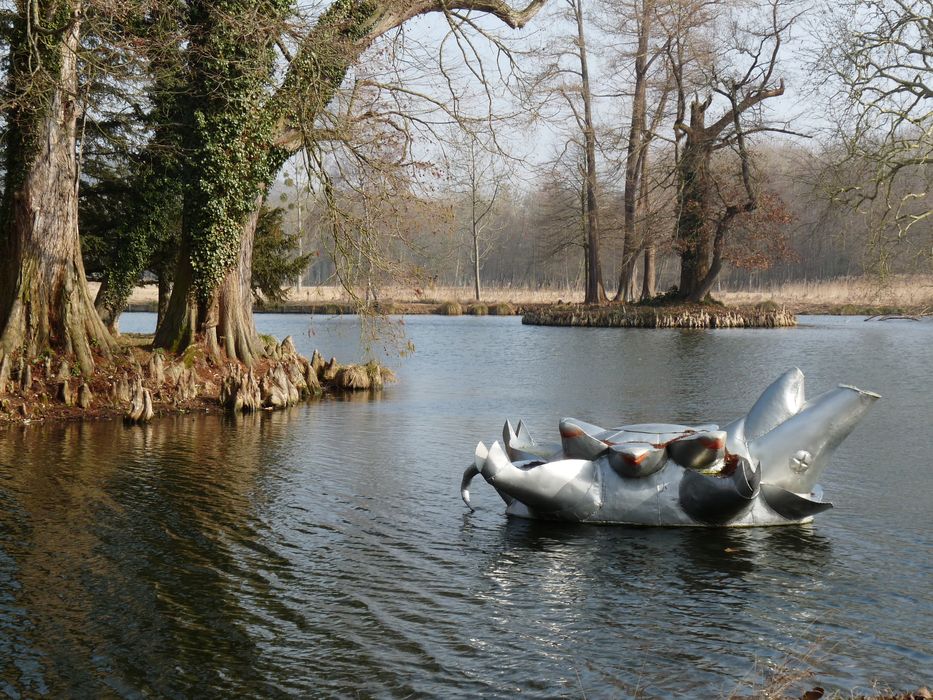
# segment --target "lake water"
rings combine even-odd
[[[417,351],[406,360],[392,359],[401,381],[376,399],[327,400],[242,419],[201,415],[160,419],[143,428],[105,422],[0,431],[0,692],[10,696],[325,697],[724,697],[733,692],[750,693],[767,673],[783,665],[832,689],[911,688],[933,681],[933,323],[805,316],[797,329],[700,331],[523,327],[517,318],[413,317],[404,326]],[[459,480],[478,440],[496,440],[504,420],[524,418],[536,438],[552,441],[565,414],[603,425],[650,421],[725,422],[744,413],[769,381],[792,365],[805,370],[810,395],[846,382],[885,396],[838,451],[822,482],[835,507],[808,526],[742,530],[654,529],[540,523],[506,519],[500,499],[480,478],[473,483],[474,514],[459,499]],[[359,357],[356,319],[259,315],[259,329],[343,360]],[[152,329],[152,315],[127,313],[120,322],[124,331]]]

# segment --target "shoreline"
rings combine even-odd
[[[310,360],[297,353],[289,336],[280,343],[270,339],[265,348],[266,355],[247,368],[240,363],[206,354],[202,347],[193,345],[176,358],[151,348],[152,335],[126,334],[118,338],[119,347],[111,357],[96,356],[94,374],[85,377],[65,359],[55,361],[50,357],[16,365],[0,391],[0,427],[121,419],[128,424],[146,423],[156,417],[202,413],[244,413],[276,410],[319,399],[330,399],[350,393],[379,392],[396,378],[391,371],[375,363],[340,365],[334,357],[325,362],[316,350]]]
[[[796,315],[898,315],[921,316],[933,313],[933,275],[920,273],[879,278],[870,276],[846,277],[823,280],[776,283],[750,288],[717,288],[712,295],[716,301],[728,307],[753,308],[763,304],[785,309]],[[583,303],[583,290],[572,287],[531,287],[487,285],[483,290],[481,302],[475,302],[473,288],[429,283],[403,282],[380,286],[377,290],[378,298],[369,310],[391,315],[448,314],[448,307],[458,308],[463,315],[496,315],[521,314],[555,305]],[[328,315],[356,314],[357,307],[344,288],[336,285],[290,287],[288,300],[283,304],[253,305],[256,313],[302,313]],[[129,299],[129,311],[156,311],[157,291],[153,284],[134,288]],[[91,292],[95,294],[98,283],[91,282]]]
[[[879,317],[894,316],[917,318],[933,315],[933,307],[927,304],[904,305],[837,303],[802,303],[778,305],[794,316],[809,315],[855,316]],[[490,305],[472,302],[453,302],[460,305],[462,312],[453,314],[439,309],[449,303],[431,302],[387,302],[381,305],[374,305],[372,312],[391,315],[523,315],[566,304],[543,302],[509,303],[513,310],[508,313],[493,313]],[[358,315],[358,307],[350,302],[288,302],[280,305],[254,305],[253,314],[298,314],[331,316]],[[125,310],[129,312],[156,313],[157,308],[156,302],[131,302]],[[760,304],[744,303],[725,306],[726,308],[746,312],[758,308]],[[475,313],[476,306],[487,308],[483,313]],[[638,305],[631,305],[636,308],[661,308],[654,306],[642,307]]]

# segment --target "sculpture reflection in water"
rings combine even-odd
[[[508,515],[537,519],[661,526],[756,526],[809,522],[815,515],[833,506],[823,500],[817,481],[834,451],[880,396],[845,384],[806,402],[804,395],[804,374],[793,368],[768,387],[746,415],[725,426],[710,425],[638,424],[608,430],[567,417],[560,422],[561,444],[535,443],[521,422],[515,430],[508,421],[503,430],[503,444],[496,442],[488,449],[479,442],[473,463],[462,476],[461,495],[470,508],[469,484],[480,473],[505,501]]]

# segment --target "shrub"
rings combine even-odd
[[[510,304],[506,302],[501,302],[492,306],[489,310],[490,314],[500,316],[515,315],[515,308]]]
[[[367,369],[359,365],[349,365],[341,368],[337,374],[336,378],[338,386],[343,389],[350,390],[362,390],[369,389],[371,385],[371,381]]]
[[[457,301],[446,301],[439,305],[436,310],[436,314],[451,316],[458,316],[463,314],[463,308]]]

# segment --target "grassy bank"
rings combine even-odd
[[[733,306],[745,306],[771,302],[787,308],[797,314],[867,315],[927,315],[933,308],[933,276],[928,275],[895,276],[884,280],[863,277],[807,282],[796,282],[770,286],[757,290],[724,291],[713,295],[725,304]]]

